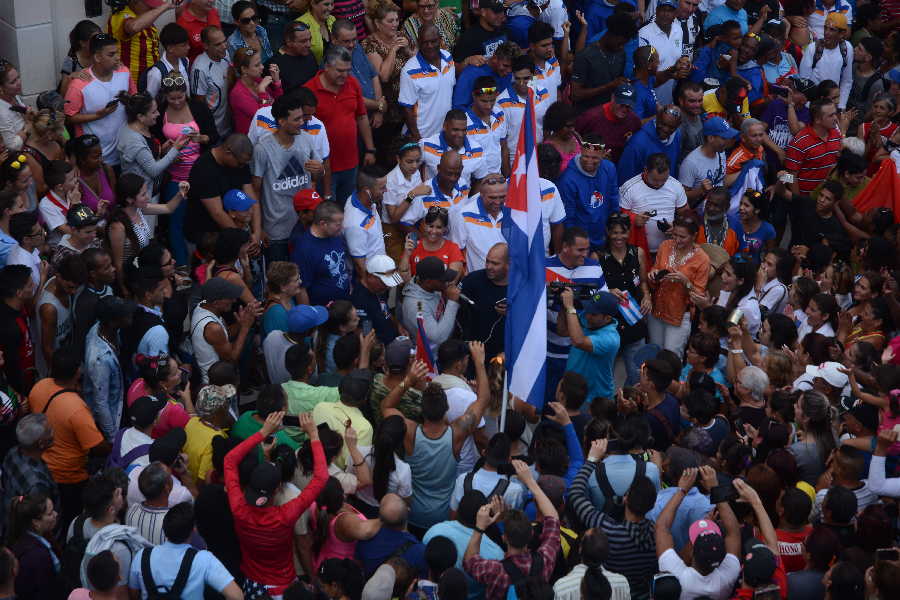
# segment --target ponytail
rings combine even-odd
[[[601,566],[599,565],[592,565],[587,568],[583,577],[581,588],[581,597],[585,600],[609,600],[612,596],[612,587]]]

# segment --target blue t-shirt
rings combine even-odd
[[[746,253],[752,256],[757,263],[760,263],[762,251],[769,240],[775,239],[776,235],[774,227],[768,221],[762,221],[760,225],[755,232],[747,234],[744,230],[740,220],[737,216],[728,215],[729,223],[736,233],[739,244],[739,252]]]
[[[181,596],[183,598],[202,598],[204,594],[204,586],[208,585],[219,593],[235,579],[219,560],[209,551],[201,550],[194,557],[188,579]],[[189,544],[175,544],[168,541],[153,548],[150,557],[150,567],[153,580],[158,587],[173,585],[185,553],[190,546]],[[152,550],[148,548],[138,552],[132,560],[127,584],[130,589],[140,591],[142,598],[147,598],[147,593],[141,571],[142,553]]]
[[[434,538],[440,536],[446,537],[456,546],[457,556],[455,567],[462,570],[463,558],[470,539],[474,530],[463,525],[458,521],[445,521],[436,524],[429,528],[422,540],[426,545]],[[501,561],[504,557],[504,551],[492,540],[487,536],[482,536],[479,554],[484,559]],[[465,573],[468,584],[468,598],[472,600],[484,596],[484,586],[473,579],[469,574]]]
[[[369,99],[375,99],[375,93],[373,79],[378,73],[377,73],[360,45],[356,44],[352,53],[352,74],[358,81],[360,85],[363,97]]]
[[[352,274],[347,251],[342,237],[318,238],[309,231],[305,231],[300,237],[291,254],[291,260],[299,267],[302,285],[306,289],[311,305],[324,305],[333,300],[340,299],[349,299],[351,278]]]
[[[288,311],[280,304],[272,304],[265,312],[262,319],[262,340],[272,331],[288,331]],[[291,304],[295,304],[292,299]]]
[[[665,451],[681,430],[680,404],[676,397],[667,392],[662,402],[652,409],[644,413],[651,430],[653,438],[653,448],[660,451]]]
[[[657,111],[657,97],[655,91],[655,77],[649,77],[648,84],[650,85],[646,85],[641,81],[635,78],[631,83],[635,90],[637,95],[637,106],[634,112],[642,119],[655,116]]]
[[[593,351],[587,352],[577,347],[573,344],[570,350],[566,367],[568,371],[576,372],[584,376],[588,384],[588,393],[587,400],[590,401],[597,397],[612,399],[615,393],[614,372],[614,364],[620,342],[616,321],[595,330],[587,329],[584,317],[579,317],[586,337],[591,341]]]
[[[715,366],[709,375],[715,382],[727,387],[728,386],[728,382],[720,369]],[[688,364],[683,367],[683,368],[678,381],[684,382],[688,381],[690,374],[692,371],[692,366]],[[721,395],[717,388],[715,394],[716,398],[722,401]]]
[[[370,539],[357,542],[356,547],[356,558],[362,562],[366,577],[370,577],[380,565],[406,544],[411,543],[399,556],[405,560],[416,570],[419,577],[428,577],[428,567],[425,561],[425,545],[409,532],[382,527],[376,535]]]
[[[748,31],[748,16],[746,10],[742,8],[738,10],[734,10],[723,4],[710,11],[703,24],[705,30],[713,26],[732,20],[738,22],[741,28],[741,34],[746,35]]]

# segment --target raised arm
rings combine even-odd
[[[600,527],[604,514],[594,506],[588,493],[588,479],[595,471],[596,465],[605,455],[608,443],[607,439],[593,440],[587,459],[575,477],[569,490],[568,503],[584,526],[588,528]]]
[[[515,469],[516,475],[520,481],[524,484],[533,495],[537,508],[544,517],[549,517],[558,518],[559,516],[556,508],[535,480],[529,466],[524,461],[518,460],[513,460],[512,464]]]
[[[777,556],[780,552],[776,533],[770,518],[758,494],[755,489],[741,479],[734,479],[734,486],[739,494],[739,500],[750,504],[754,512],[759,530],[763,540],[767,547]],[[708,469],[712,470],[712,467],[702,467],[702,469]]]
[[[469,406],[465,413],[455,420],[451,425],[453,429],[453,438],[454,450],[458,452],[459,448],[462,444],[464,439],[473,433],[480,423],[490,397],[490,390],[484,362],[485,355],[483,342],[469,342],[469,348],[476,375],[476,401]]]
[[[667,503],[657,519],[655,527],[656,552],[658,557],[670,549],[674,549],[674,541],[671,533],[671,529],[675,515],[683,499],[694,485],[699,469],[691,467],[684,470],[679,480],[677,488],[673,496]]]

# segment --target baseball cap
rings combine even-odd
[[[619,300],[616,296],[609,292],[602,291],[595,294],[592,299],[584,303],[583,312],[589,314],[602,314],[614,317],[619,314]]]
[[[195,403],[195,407],[197,414],[200,418],[208,418],[230,403],[231,398],[235,396],[237,392],[234,385],[228,384],[220,386],[211,384],[203,387],[199,392]]]
[[[159,461],[169,466],[173,464],[180,454],[183,447],[186,442],[186,433],[184,429],[180,428],[173,428],[161,437],[154,440],[150,447],[148,457],[150,462]]]
[[[65,103],[67,102],[60,93],[55,90],[48,90],[39,94],[36,100],[36,107],[39,109],[49,109],[59,112],[63,111]]]
[[[394,339],[385,349],[385,362],[389,370],[395,370],[399,372],[408,365],[414,345],[411,339],[405,336],[401,336]]]
[[[708,519],[700,519],[691,524],[689,528],[689,539],[693,545],[698,538],[705,535],[715,534],[721,536],[721,531],[717,524],[713,521]]]
[[[715,568],[721,563],[725,556],[724,539],[719,528],[712,520],[702,519],[689,526],[689,538],[693,546],[693,556],[696,564],[709,568]]]
[[[662,7],[667,7],[676,8],[678,7],[678,3],[674,0],[659,0],[658,5],[657,3],[657,8]]]
[[[70,227],[79,228],[95,225],[99,222],[99,217],[97,217],[91,208],[84,204],[78,204],[70,206],[66,216],[67,223]]]
[[[846,14],[838,12],[831,12],[826,16],[825,24],[840,30],[848,30],[848,20]]]
[[[900,67],[896,67],[892,69],[887,73],[887,77],[892,83],[900,84]]]
[[[703,122],[703,134],[706,136],[716,136],[728,139],[733,139],[739,136],[741,132],[731,127],[722,117],[712,117]]]
[[[249,210],[256,202],[256,200],[246,195],[243,191],[236,189],[228,190],[223,197],[223,207],[225,210],[244,211]]]
[[[795,74],[788,77],[787,79],[793,82],[795,91],[806,95],[814,89],[816,88],[816,84],[812,80],[800,76]]]
[[[204,300],[213,301],[227,299],[234,300],[240,298],[243,291],[241,287],[225,280],[219,277],[213,277],[203,284],[201,291]]]
[[[851,408],[845,415],[850,415],[857,419],[865,428],[873,431],[877,431],[880,422],[879,409],[873,405],[865,403],[859,403]]]
[[[97,311],[97,317],[101,322],[106,323],[132,316],[137,308],[137,304],[133,302],[114,295],[110,295],[99,299],[96,309]]]
[[[448,282],[454,279],[458,272],[452,269],[448,269],[442,260],[435,256],[428,256],[419,261],[416,267],[416,274],[418,279],[422,281],[433,280]]]
[[[776,568],[776,558],[770,549],[763,544],[758,542],[753,545],[745,556],[743,571],[743,576],[745,581],[748,585],[757,586],[771,582],[773,576]]]
[[[403,279],[397,271],[396,264],[393,259],[385,255],[375,255],[368,258],[366,262],[366,268],[367,272],[378,277],[387,287],[394,287],[403,283]]]
[[[281,481],[281,475],[278,468],[268,461],[263,461],[255,466],[252,472],[248,483],[245,489],[245,497],[250,506],[261,507],[267,505]]]
[[[505,12],[506,8],[502,1],[496,0],[479,0],[478,7],[481,9],[489,9],[495,12]]]
[[[842,389],[847,385],[849,380],[847,375],[840,371],[845,368],[841,363],[833,362],[825,362],[818,366],[812,365],[806,366],[806,373],[814,378],[823,378],[827,383],[833,387]]]
[[[329,319],[328,310],[322,306],[301,305],[293,306],[288,312],[288,333],[301,333],[312,329],[324,323]]]
[[[617,87],[613,95],[613,101],[619,104],[626,105],[635,110],[637,106],[637,97],[636,92],[633,86],[626,83]]]
[[[165,401],[156,398],[152,396],[143,396],[138,398],[134,401],[129,409],[129,413],[130,419],[135,428],[142,429],[147,427],[155,422],[159,414],[165,405]]]
[[[322,197],[313,189],[301,189],[293,196],[293,203],[295,211],[308,210],[313,210],[322,202]]]

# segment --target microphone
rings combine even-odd
[[[469,304],[474,306],[475,302],[464,294],[460,292],[459,296],[460,298]]]

